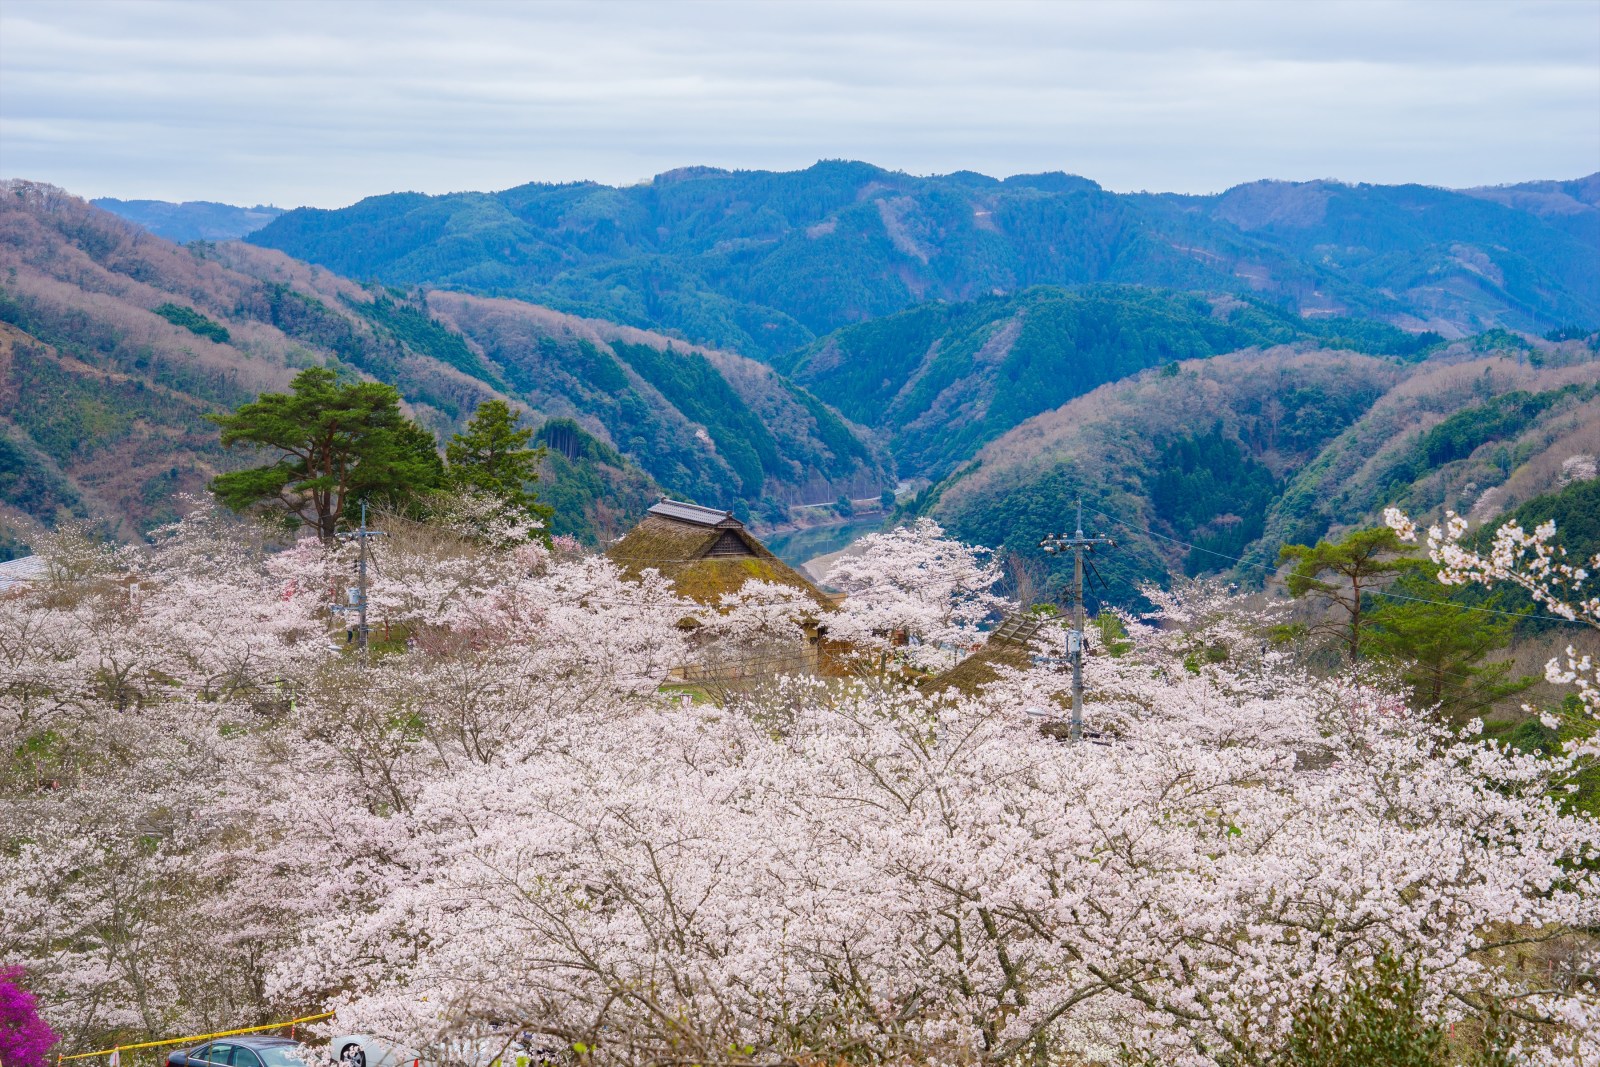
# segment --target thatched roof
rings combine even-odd
[[[702,603],[716,603],[723,594],[735,592],[751,579],[764,580],[804,590],[824,608],[831,607],[831,600],[798,572],[787,566],[747,531],[731,513],[665,499],[651,508],[638,525],[604,553],[632,577],[652,567],[671,580],[682,594]]]
[[[922,690],[933,693],[954,689],[964,694],[975,693],[984,686],[999,679],[998,667],[1026,668],[1031,665],[1033,654],[1032,642],[1043,620],[1036,616],[1013,615],[1007,617],[988,637],[983,647],[950,669],[921,683]]]

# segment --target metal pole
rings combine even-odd
[[[1072,741],[1081,741],[1082,731],[1083,685],[1082,670],[1084,615],[1083,568],[1083,545],[1074,545],[1074,596],[1072,628],[1068,634],[1068,652],[1071,658],[1073,675],[1071,720],[1069,736]],[[1081,540],[1082,536],[1080,509],[1080,520],[1076,536]]]
[[[363,500],[361,506],[361,525],[358,538],[359,542],[358,583],[358,648],[363,655],[367,654],[368,644],[367,584],[367,502]]]
[[[1073,537],[1047,535],[1040,545],[1046,553],[1055,554],[1070,547],[1074,555],[1071,628],[1067,632],[1067,655],[1072,665],[1072,705],[1069,736],[1072,741],[1079,741],[1082,737],[1084,631],[1086,619],[1084,592],[1084,552],[1093,550],[1096,545],[1111,547],[1116,543],[1110,538],[1085,536],[1082,526],[1082,503],[1079,499],[1076,528]]]
[[[355,612],[357,617],[354,627],[357,648],[363,660],[367,657],[369,647],[368,598],[368,542],[370,538],[385,536],[384,532],[369,529],[367,525],[367,503],[363,500],[361,506],[361,523],[356,531],[337,534],[342,542],[353,538],[358,541],[357,586],[352,590],[347,590],[349,601],[341,605],[335,605],[332,610],[339,613]]]

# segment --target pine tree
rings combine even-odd
[[[1290,595],[1297,598],[1307,597],[1325,601],[1342,613],[1344,619],[1310,629],[1336,635],[1353,664],[1361,657],[1362,643],[1372,622],[1365,616],[1364,596],[1384,580],[1417,567],[1418,560],[1404,554],[1406,547],[1388,526],[1355,531],[1338,542],[1320,541],[1314,546],[1284,545],[1280,551],[1279,562],[1295,563],[1285,580]],[[1326,573],[1332,580],[1321,577]]]
[[[230,414],[208,416],[221,428],[221,443],[228,448],[240,443],[280,453],[271,464],[219,475],[209,486],[223,504],[235,510],[262,508],[282,512],[288,520],[311,525],[324,541],[333,537],[345,514],[347,501],[365,498],[403,509],[442,485],[443,469],[432,434],[405,417],[399,409],[400,396],[393,387],[375,382],[339,383],[336,371],[320,367],[305,369],[292,380],[290,393],[265,393]]]
[[[538,480],[538,465],[547,453],[543,447],[529,448],[528,444],[533,435],[532,428],[518,428],[522,412],[513,412],[505,401],[491,400],[481,404],[463,432],[454,435],[446,448],[450,480],[459,489],[492,496],[542,522],[551,517],[552,509],[540,503],[528,487]]]
[[[1529,688],[1536,678],[1511,676],[1511,662],[1483,662],[1488,655],[1510,643],[1514,619],[1493,614],[1499,599],[1492,599],[1478,609],[1448,601],[1452,591],[1422,573],[1403,576],[1389,591],[1410,599],[1387,599],[1368,613],[1372,626],[1366,645],[1371,657],[1396,664],[1418,707],[1439,706],[1441,713],[1453,719],[1465,719],[1499,700]]]

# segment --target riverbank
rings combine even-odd
[[[886,513],[878,513],[771,534],[763,539],[768,548],[784,562],[817,578],[812,565],[821,558],[836,554],[864,535],[880,530],[888,517]]]

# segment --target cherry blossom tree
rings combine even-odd
[[[1090,660],[1111,745],[1067,747],[1042,738],[1019,712],[1022,678],[1004,681],[979,699],[952,699],[795,679],[733,713],[643,699],[628,715],[558,712],[569,743],[486,769],[481,780],[430,787],[414,798],[414,868],[427,876],[320,929],[277,980],[345,990],[349,1023],[439,1045],[466,1019],[506,1019],[620,1062],[828,1057],[870,1049],[873,1057],[1003,1061],[1042,1047],[1108,1056],[1125,1044],[1172,1062],[1210,1063],[1282,1040],[1296,997],[1333,985],[1391,947],[1426,961],[1428,1007],[1450,1018],[1498,998],[1571,1035],[1593,1018],[1573,966],[1562,992],[1531,991],[1494,962],[1496,951],[1558,939],[1595,918],[1594,884],[1571,881],[1570,862],[1600,847],[1593,822],[1562,813],[1547,793],[1567,764],[1516,756],[1440,730],[1377,687],[1343,679],[1318,684],[1253,643],[1212,593],[1181,599],[1172,630],[1148,629],[1139,656]],[[1178,644],[1234,642],[1239,654],[1194,669],[1155,635]]]
[[[1600,914],[1600,826],[1560,801],[1581,756],[1535,757],[1437,726],[1374,676],[1316,676],[1260,637],[1273,618],[1214,582],[1148,591],[1155,613],[1126,620],[1130,650],[1087,657],[1089,744],[1053,741],[1023,709],[1059,702],[1066,677],[1048,662],[999,671],[998,681],[968,695],[776,668],[709,703],[687,703],[666,684],[683,665],[793,659],[810,600],[784,588],[752,583],[711,609],[684,599],[653,571],[631,581],[606,559],[438,528],[395,528],[374,564],[373,613],[415,637],[360,658],[328,647],[330,587],[346,573],[341,548],[309,542],[272,552],[208,512],[190,516],[142,550],[88,553],[87,582],[47,584],[0,601],[0,744],[19,757],[0,765],[0,966],[26,966],[44,1013],[73,1049],[113,1034],[168,1035],[329,1008],[339,1031],[366,1030],[456,1064],[468,1035],[525,1031],[591,1065],[861,1063],[1261,1063],[1288,1039],[1298,1007],[1392,957],[1419,976],[1419,1008],[1446,1025],[1504,1012],[1533,1064],[1596,1062],[1600,1015],[1591,984]],[[915,625],[927,648],[968,642],[994,607],[989,566],[927,524],[877,542],[847,580],[863,600],[845,625],[886,652],[890,630]]]
[[[779,583],[750,579],[739,590],[721,595],[715,608],[699,610],[693,617],[696,641],[685,678],[723,704],[776,675],[807,673],[817,666],[815,648],[810,639],[823,614],[821,607],[808,591]]]
[[[1484,584],[1509,583],[1526,591],[1540,607],[1563,619],[1600,631],[1600,592],[1594,588],[1595,577],[1600,574],[1600,556],[1569,562],[1565,547],[1555,543],[1556,525],[1550,520],[1527,532],[1515,520],[1499,526],[1486,553],[1463,542],[1470,524],[1453,512],[1447,512],[1444,523],[1430,526],[1425,535],[1430,559],[1439,566],[1438,580],[1445,584]],[[1592,656],[1580,653],[1569,644],[1563,657],[1552,658],[1546,665],[1546,678],[1554,684],[1572,685],[1591,718],[1600,718],[1600,673]],[[1397,509],[1386,509],[1385,520],[1403,540],[1416,540],[1419,531],[1411,519]],[[1592,754],[1600,754],[1600,741],[1590,740],[1584,747]]]
[[[997,564],[984,560],[987,550],[965,545],[946,537],[943,529],[931,519],[921,518],[911,525],[861,538],[855,551],[841,558],[824,577],[824,583],[848,594],[842,609],[828,620],[831,635],[881,659],[893,656],[923,670],[948,667],[982,641],[981,623],[1014,605],[992,591],[1002,574]]]

